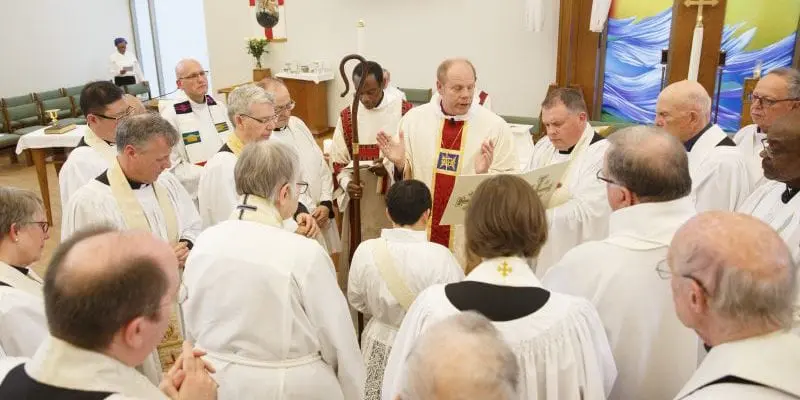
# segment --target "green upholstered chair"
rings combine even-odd
[[[82,111],[80,107],[80,95],[85,85],[80,85],[64,88],[62,90],[65,96],[70,97],[72,101],[74,114],[77,117],[82,117]]]
[[[10,132],[20,135],[29,133],[44,126],[41,113],[38,103],[32,103],[11,107],[6,107],[2,109],[3,115],[7,125],[10,129]]]
[[[130,94],[134,96],[146,95],[148,100],[152,98],[148,82],[141,82],[135,84],[123,86],[125,93]]]
[[[60,97],[64,97],[62,89],[53,90],[42,92],[37,92],[33,93],[34,99],[41,102],[42,101],[55,99]]]
[[[85,85],[77,85],[79,86],[74,86],[62,89],[64,95],[67,96],[71,96],[80,95]]]
[[[402,92],[406,93],[407,101],[415,105],[415,106],[424,104],[430,102],[432,95],[432,89],[419,89],[403,88],[399,88]]]
[[[28,104],[34,103],[34,99],[32,94],[28,94],[26,95],[19,96],[4,98],[2,99],[2,103],[3,107],[13,107]]]
[[[11,158],[12,163],[17,163],[18,159],[15,152],[17,143],[20,139],[20,135],[13,134],[7,133],[0,133],[0,152],[9,154]]]

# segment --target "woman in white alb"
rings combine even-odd
[[[145,81],[143,73],[139,62],[133,53],[127,51],[127,41],[122,37],[114,39],[114,43],[116,50],[110,57],[110,72],[115,84],[119,86],[135,84]]]

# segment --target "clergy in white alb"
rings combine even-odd
[[[383,377],[383,371],[398,329],[408,309],[418,294],[431,285],[452,283],[463,280],[464,274],[456,259],[446,247],[427,241],[426,229],[432,203],[430,191],[424,183],[416,180],[408,180],[395,183],[386,194],[386,211],[393,223],[393,228],[382,230],[381,237],[363,241],[355,251],[350,268],[347,289],[349,304],[357,311],[363,314],[368,322],[362,334],[362,352],[367,374],[367,378],[364,399],[381,399],[380,393]]]
[[[360,174],[361,186],[353,181],[353,171],[352,156],[354,139],[352,121],[353,114],[350,104],[340,111],[334,132],[330,155],[332,161],[336,183],[336,198],[342,217],[342,255],[339,262],[346,266],[349,262],[349,257],[352,250],[350,241],[351,233],[351,222],[354,218],[350,204],[351,199],[358,198],[360,202],[360,225],[362,241],[380,237],[382,229],[391,228],[391,221],[386,217],[384,197],[390,185],[391,180],[384,165],[384,159],[377,143],[378,132],[392,133],[396,131],[401,118],[412,108],[412,104],[393,93],[382,89],[385,83],[383,69],[378,63],[371,61],[366,64],[367,72],[364,80],[358,113],[358,151],[361,169]],[[362,79],[362,64],[358,64],[353,71],[352,78],[354,87],[358,87]]]
[[[712,102],[704,87],[695,81],[686,80],[674,83],[666,87],[659,96],[656,107],[655,125],[663,128],[682,142],[688,153],[689,165],[693,186],[692,192],[698,212],[713,210],[723,210],[732,211],[739,207],[750,194],[755,183],[754,178],[756,174],[752,173],[748,161],[724,131],[710,120]]]
[[[127,41],[122,37],[114,39],[114,43],[116,50],[110,55],[109,60],[110,65],[109,69],[115,85],[127,85],[144,82],[145,80],[141,66],[133,51],[127,51]]]
[[[683,323],[696,332],[709,351],[696,371],[674,398],[678,400],[723,399],[800,399],[800,337],[788,332],[792,324],[793,297],[797,289],[797,266],[793,261],[786,245],[772,228],[758,219],[739,213],[717,211],[702,213],[691,219],[677,231],[669,248],[667,260],[676,313]]]
[[[771,71],[759,80],[751,95],[752,100],[750,111],[753,123],[742,128],[734,135],[733,140],[750,164],[750,170],[756,183],[755,188],[767,182],[762,169],[760,154],[764,147],[762,143],[773,124],[777,119],[797,109],[800,104],[800,72],[793,68],[778,68]]]
[[[669,282],[656,273],[657,266],[665,267],[666,252],[676,230],[696,213],[690,194],[691,183],[686,152],[678,140],[657,128],[640,126],[616,132],[608,138],[610,145],[599,179],[605,181],[612,213],[609,220],[609,236],[601,241],[586,242],[570,250],[544,277],[543,286],[551,291],[582,297],[592,302],[597,309],[608,337],[619,374],[609,397],[616,400],[635,399],[670,400],[696,370],[699,343],[695,332],[683,326],[675,314]]]
[[[262,88],[256,85],[249,84],[240,86],[233,90],[229,95],[230,106],[229,110],[230,118],[234,123],[234,131],[228,137],[217,153],[213,155],[203,169],[199,184],[198,197],[200,215],[206,228],[228,219],[239,202],[234,180],[235,165],[244,147],[248,144],[269,139],[272,134],[278,117],[274,111],[274,98]],[[318,233],[315,221],[306,208],[300,202],[294,218],[288,218],[283,225],[288,230],[316,238],[324,245],[324,241]],[[307,186],[301,191],[306,192]],[[306,195],[301,194],[301,199]]]
[[[208,83],[207,72],[197,60],[186,59],[179,62],[176,68],[177,85],[179,89],[173,100],[159,100],[159,113],[173,125],[179,134],[179,140],[172,150],[170,171],[179,179],[193,199],[197,199],[197,191],[202,168],[210,157],[214,155],[224,143],[233,128],[225,104],[208,94]]]
[[[201,399],[216,399],[216,387],[201,358],[196,357],[189,343],[185,343],[179,355],[181,363],[167,373],[160,387],[172,390],[173,396],[167,396],[156,386],[162,379],[151,382],[134,368],[147,358],[167,331],[172,304],[178,300],[180,284],[176,259],[170,246],[146,232],[119,232],[107,227],[96,227],[79,232],[61,245],[55,253],[47,271],[44,294],[49,334],[30,360],[11,358],[0,360],[0,399],[45,399],[49,400],[102,399],[124,400]]]
[[[97,81],[86,84],[80,94],[80,105],[87,122],[86,126],[78,126],[84,133],[79,143],[69,154],[59,173],[58,179],[60,190],[61,204],[65,205],[69,203],[70,196],[76,191],[108,168],[111,160],[116,156],[115,135],[118,120],[132,113],[133,109],[124,99],[122,90],[108,81]]]
[[[47,328],[42,297],[42,280],[30,267],[41,258],[45,243],[49,238],[49,225],[46,221],[43,204],[36,194],[30,191],[0,185],[0,357],[30,357],[47,336]]]
[[[596,173],[601,169],[608,142],[594,130],[588,122],[587,109],[580,90],[570,88],[561,88],[549,92],[542,104],[542,118],[547,135],[536,143],[527,170],[532,170],[563,162],[569,162],[567,169],[559,182],[559,186],[546,205],[547,209],[549,239],[540,252],[536,264],[536,275],[541,278],[568,250],[586,241],[603,239],[607,233],[608,216],[610,212],[604,185],[596,177]]]
[[[547,229],[544,209],[535,190],[521,178],[509,174],[490,177],[479,185],[470,201],[465,220],[467,250],[471,256],[481,260],[477,267],[468,271],[464,282],[433,285],[419,294],[405,317],[395,340],[385,371],[382,398],[386,400],[394,399],[406,378],[406,360],[417,338],[433,323],[462,311],[477,311],[491,320],[514,352],[521,371],[519,387],[520,399],[558,400],[599,400],[607,397],[617,376],[614,360],[599,316],[589,300],[545,290],[531,269],[530,259],[534,258],[547,238]]]
[[[413,178],[424,182],[433,192],[432,217],[428,227],[429,240],[444,245],[451,249],[463,264],[463,232],[460,226],[441,225],[441,220],[458,175],[489,173],[496,174],[517,171],[519,166],[513,135],[508,124],[497,115],[473,102],[476,77],[474,66],[467,59],[450,59],[444,61],[437,70],[437,90],[441,97],[441,103],[428,103],[413,109],[401,120],[397,135],[391,137],[382,133],[378,135],[378,142],[382,152],[393,164],[393,175],[396,180]]]
[[[285,84],[280,80],[268,78],[260,82],[268,93],[272,95],[275,101],[275,113],[277,117],[274,130],[271,137],[291,145],[299,155],[302,180],[308,184],[306,191],[300,195],[300,201],[309,214],[314,218],[321,231],[324,241],[323,245],[330,254],[338,253],[341,246],[338,227],[336,223],[333,207],[333,193],[334,189],[333,176],[321,149],[306,124],[299,118],[292,116],[292,111],[295,105]]]
[[[171,245],[181,267],[184,263],[202,227],[202,222],[191,198],[175,177],[165,170],[169,167],[169,154],[178,137],[174,128],[158,114],[150,113],[126,117],[117,127],[116,144],[119,153],[109,168],[74,194],[65,208],[65,223],[62,229],[62,239],[68,238],[77,230],[98,224],[112,226],[118,229],[134,229],[148,231]],[[179,310],[176,304],[176,312],[171,321],[172,326],[159,349],[160,365],[166,370],[175,361],[170,357],[180,352],[181,336]]]
[[[364,368],[346,301],[337,284],[333,263],[321,246],[313,240],[285,231],[280,223],[291,216],[298,204],[300,174],[298,156],[291,147],[279,141],[269,140],[247,145],[237,161],[235,172],[236,191],[242,193],[239,204],[227,220],[205,230],[200,236],[188,261],[184,279],[188,292],[188,298],[184,308],[188,340],[208,352],[207,358],[216,366],[221,400],[234,400],[250,398],[291,399],[360,399],[364,388]]]

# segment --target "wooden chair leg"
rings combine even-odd
[[[15,150],[13,148],[10,153],[10,159],[12,164],[18,164],[19,162],[19,158],[17,155]]]

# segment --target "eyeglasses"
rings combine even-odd
[[[46,234],[48,233],[50,226],[49,222],[45,221],[28,221],[21,223],[24,224],[35,224],[39,225],[43,233]]]
[[[268,124],[277,121],[280,116],[276,114],[276,115],[269,116],[265,118],[257,118],[243,113],[242,116],[249,118],[261,124]]]
[[[299,182],[297,182],[296,185],[298,189],[299,194],[304,194],[307,192],[309,184],[307,182],[301,181]]]
[[[800,99],[796,98],[774,99],[769,98],[754,94],[751,94],[752,104],[759,103],[764,107],[771,107],[778,103],[789,101],[796,101],[800,100]]]
[[[134,112],[134,108],[129,106],[128,108],[118,115],[116,116],[108,116],[98,113],[91,113],[94,115],[103,119],[117,121],[125,117],[129,116]]]
[[[618,183],[610,179],[606,178],[601,175],[602,174],[602,170],[598,170],[596,174],[596,179],[597,179],[608,184],[612,184],[615,185],[620,186]]]
[[[196,72],[183,77],[179,77],[178,79],[185,80],[194,80],[200,77],[205,77],[208,75],[209,71],[205,70],[197,72]]]
[[[675,275],[669,267],[666,259],[662,259],[657,265],[655,269],[659,277],[664,280],[669,279],[674,275]],[[678,276],[689,279],[693,280],[701,289],[707,296],[711,297],[710,292],[706,288],[704,284],[698,279],[690,274],[683,274]]]
[[[291,101],[285,105],[277,107],[275,109],[276,114],[279,114],[286,111],[290,111],[294,109],[296,105],[296,102],[292,100],[293,101]]]

